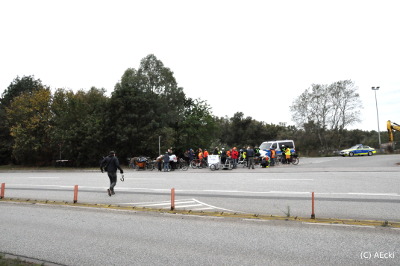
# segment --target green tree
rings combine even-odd
[[[103,148],[106,136],[105,119],[108,99],[104,94],[106,90],[93,87],[88,91],[79,90],[76,94],[70,90],[58,89],[55,93],[53,98],[52,107],[53,116],[52,123],[54,127],[52,134],[52,146],[53,152],[57,150],[55,158],[72,160],[76,166],[80,166],[97,165],[101,157],[101,154],[105,155]]]
[[[10,135],[14,138],[13,151],[12,155],[18,163],[27,164],[32,164],[45,165],[51,162],[52,152],[50,147],[51,117],[50,105],[51,103],[51,94],[49,89],[41,89],[33,92],[26,92],[14,98],[9,107],[6,108],[7,117],[10,127]]]
[[[110,136],[107,145],[110,148],[115,147],[123,157],[129,157],[135,155],[155,155],[158,151],[158,140],[160,135],[164,141],[164,145],[174,145],[173,140],[176,136],[177,129],[182,121],[182,113],[184,109],[185,95],[182,88],[178,87],[172,71],[153,55],[149,55],[141,61],[139,69],[137,70],[131,68],[125,71],[120,82],[117,83],[111,97],[108,116],[108,127],[110,127]]]
[[[11,102],[17,97],[26,92],[34,92],[48,87],[43,85],[40,79],[35,79],[34,76],[25,76],[21,78],[17,76],[5,90],[2,94],[0,101],[0,164],[6,164],[10,163],[12,159],[12,155],[13,139],[10,134],[10,129],[7,121],[6,108],[10,106]]]
[[[195,149],[200,148],[209,148],[211,144],[216,138],[216,123],[215,119],[212,114],[210,106],[204,101],[199,99],[194,99],[188,98],[185,102],[184,109],[182,116],[182,121],[179,126],[176,130],[176,136],[174,146],[178,150],[183,151],[191,148]]]

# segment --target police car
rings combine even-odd
[[[371,156],[376,153],[376,150],[373,148],[360,144],[358,144],[348,149],[342,150],[341,150],[339,154],[344,157],[345,156],[349,156],[351,157],[355,155],[366,155]]]

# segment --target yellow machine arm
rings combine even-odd
[[[387,123],[387,128],[389,136],[389,142],[393,142],[393,131],[400,131],[400,125],[397,124],[388,120]]]

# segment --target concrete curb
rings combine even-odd
[[[232,218],[246,219],[263,220],[289,221],[307,223],[321,224],[344,225],[369,226],[378,227],[400,228],[400,222],[383,221],[375,220],[339,219],[341,218],[316,218],[314,219],[302,217],[291,217],[271,215],[251,214],[234,213],[224,212],[207,212],[201,211],[179,210],[174,210],[150,208],[144,207],[124,206],[109,204],[101,204],[79,203],[44,200],[37,200],[13,198],[5,198],[0,200],[0,202],[29,203],[27,204],[43,204],[59,206],[80,207],[105,209],[109,209],[131,211],[138,211],[158,213],[162,213],[186,215],[201,216]]]

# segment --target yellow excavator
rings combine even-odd
[[[394,139],[393,135],[393,132],[396,131],[400,131],[400,125],[390,121],[389,119],[387,122],[387,127],[389,138],[389,142],[392,146],[393,144]]]

